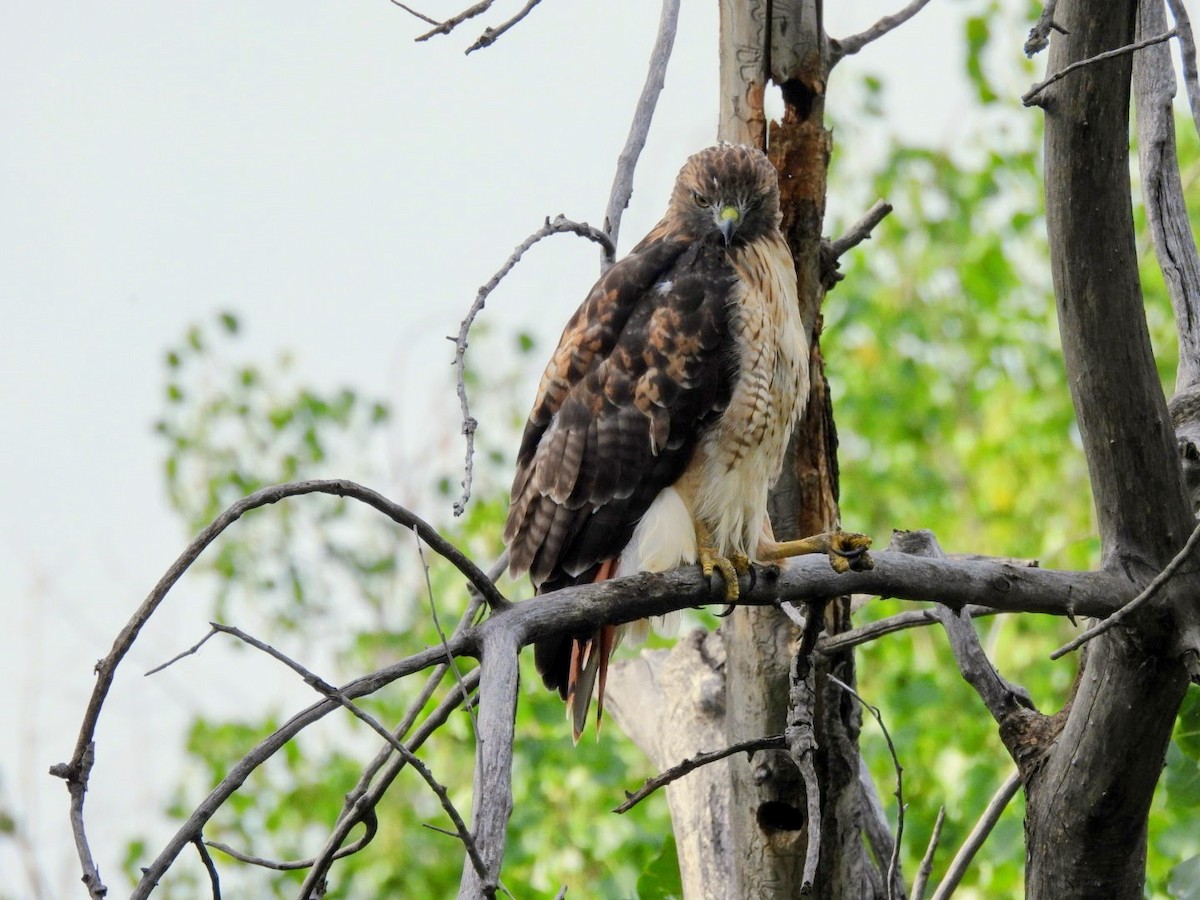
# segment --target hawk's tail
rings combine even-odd
[[[603,626],[592,634],[584,637],[563,637],[540,642],[535,647],[535,662],[546,686],[559,692],[566,702],[568,719],[572,724],[573,741],[577,743],[585,727],[593,692],[597,697],[597,734],[602,726],[606,682],[609,660],[627,626]],[[615,561],[607,561],[599,566],[591,581],[597,582],[609,579],[615,574]]]

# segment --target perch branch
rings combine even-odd
[[[919,866],[917,876],[915,877],[910,900],[923,900],[925,889],[932,871],[933,858],[938,845],[945,816],[945,809],[943,805],[939,810],[928,846]]]
[[[666,70],[672,51],[677,29],[680,0],[663,0],[657,36],[652,50],[646,79],[633,116],[626,142],[619,156],[604,221],[604,228],[614,247],[618,241],[621,219],[632,197],[634,173],[649,132],[659,95],[664,87]],[[602,270],[612,263],[611,254],[602,257]]]
[[[896,775],[897,829],[888,871],[886,884],[888,900],[893,900],[893,888],[898,870],[899,856],[903,833],[905,807],[902,790],[902,768],[891,736],[883,721],[882,714],[878,708],[866,702],[855,690],[835,676],[829,675],[829,679],[855,699],[866,709],[879,724],[891,756]]]
[[[511,18],[495,28],[487,27],[479,38],[464,53],[468,55],[473,51],[487,47],[494,43],[500,36],[524,19],[541,0],[528,0],[524,8]]]
[[[946,874],[930,900],[949,900],[969,867],[974,855],[986,840],[1007,805],[1016,794],[1021,784],[1019,772],[1013,772],[992,798],[979,821],[972,830],[966,841],[955,856]]]
[[[1056,24],[1053,19],[1057,0],[1046,0],[1043,10],[1034,26],[1031,30],[1023,49],[1026,55],[1031,58],[1049,45],[1049,33],[1054,30],[1064,33],[1061,27]]]
[[[910,19],[928,4],[929,0],[914,0],[898,12],[881,18],[866,30],[842,39],[834,39],[830,41],[830,48],[828,68],[832,69],[840,60],[846,56],[855,54],[868,44],[881,38]]]
[[[1078,69],[1099,62],[1139,50],[1170,39],[1177,36],[1177,29],[1172,29],[1167,32],[1148,39],[1100,53],[1092,57],[1075,62],[1067,66],[1047,79],[1034,85],[1021,98],[1023,105],[1027,107],[1034,105],[1037,96],[1049,86],[1060,80]]]
[[[780,570],[761,569],[756,588],[741,602],[759,604],[864,593],[940,602],[956,608],[970,602],[1002,610],[1101,616],[1110,614],[1133,593],[1129,582],[1106,572],[1063,572],[1041,569],[1021,569],[1001,563],[925,559],[886,552],[874,554],[875,568],[866,572],[837,575],[822,557],[792,561]],[[512,605],[501,597],[489,618],[450,637],[446,645],[429,648],[351,681],[338,690],[348,700],[367,695],[400,678],[446,662],[447,656],[480,656],[482,646],[504,631],[505,640],[525,644],[556,634],[630,621],[696,605],[723,602],[723,593],[700,576],[694,566],[663,575],[646,574],[571,588]],[[67,780],[80,859],[94,897],[104,894],[82,827],[83,797],[90,772],[90,737],[117,665],[171,586],[220,532],[248,510],[296,494],[323,492],[361,499],[410,528],[418,519],[373,492],[347,481],[301,482],[262,490],[231,507],[195,540],[166,574],[115,641],[113,653],[100,663],[98,683],[81,728],[81,747],[72,763],[55,766],[52,773]],[[158,878],[246,778],[299,732],[341,706],[333,700],[323,700],[299,712],[248,752],[192,813],[156,857],[132,897],[146,897]],[[500,596],[491,583],[473,564],[466,565],[472,583],[482,594]],[[460,554],[434,533],[425,535],[422,522],[422,539],[436,549],[443,547]],[[498,835],[502,850],[504,815],[493,820],[490,835]],[[492,871],[488,853],[477,835],[480,851]]]
[[[699,753],[682,761],[659,775],[647,779],[639,789],[633,792],[626,792],[626,800],[613,811],[618,814],[625,813],[659,789],[701,767],[741,752],[751,753],[767,749],[785,749],[784,735],[775,735],[740,742],[719,750]]]
[[[600,244],[610,259],[615,253],[615,245],[604,232],[585,223],[579,223],[566,219],[561,213],[552,221],[547,217],[543,226],[519,244],[507,260],[488,282],[479,288],[475,299],[460,327],[457,337],[448,337],[455,345],[454,367],[456,371],[457,389],[462,417],[462,432],[466,439],[463,492],[453,506],[455,516],[461,516],[470,497],[473,479],[474,435],[479,423],[470,415],[465,379],[465,357],[468,346],[468,334],[476,317],[484,307],[488,297],[528,250],[539,241],[553,234],[570,232]]]
[[[1124,621],[1151,600],[1193,554],[1200,539],[1200,524],[1198,524],[1180,551],[1140,594],[1106,618],[1050,654],[1051,660],[1056,660]]]

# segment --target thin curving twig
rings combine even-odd
[[[914,881],[910,900],[923,900],[925,889],[932,871],[933,858],[938,845],[945,816],[945,809],[943,805],[939,810],[927,849],[922,859]]]
[[[858,701],[875,719],[879,725],[883,734],[892,759],[896,775],[897,821],[897,831],[887,875],[886,884],[888,900],[893,900],[893,888],[898,870],[899,856],[903,833],[905,807],[902,790],[902,768],[891,736],[883,721],[882,714],[878,708],[868,703],[855,690],[835,676],[829,674],[828,678]]]
[[[1027,91],[1021,98],[1023,105],[1027,107],[1034,105],[1039,94],[1049,86],[1060,80],[1078,69],[1125,54],[1132,53],[1149,46],[1169,40],[1179,34],[1176,28],[1151,38],[1101,53],[1087,59],[1077,61],[1069,65],[1045,80],[1036,84]]]
[[[604,229],[615,247],[618,240],[621,218],[632,197],[634,173],[650,129],[658,98],[665,84],[665,75],[677,31],[680,0],[663,0],[657,36],[652,50],[645,83],[638,101],[625,144],[619,156],[604,221]],[[602,270],[612,264],[612,254],[602,256]]]
[[[975,854],[985,841],[1006,807],[1021,786],[1020,772],[1013,772],[992,798],[980,819],[954,858],[942,881],[930,900],[949,900],[969,867]]]
[[[543,226],[523,241],[488,282],[479,288],[476,298],[461,325],[457,337],[447,338],[455,344],[454,366],[456,371],[457,389],[463,421],[462,432],[466,439],[464,474],[462,483],[463,492],[453,505],[454,516],[462,516],[471,495],[473,477],[474,435],[479,423],[470,414],[465,381],[465,356],[468,345],[468,335],[475,319],[484,306],[488,297],[528,250],[539,241],[554,234],[573,233],[600,244],[611,259],[615,252],[615,246],[606,233],[587,224],[569,220],[560,214],[552,221],[547,217]]]
[[[405,758],[409,766],[417,771],[438,798],[446,814],[450,818],[466,848],[469,858],[483,881],[487,880],[486,868],[473,838],[463,819],[453,804],[445,787],[438,782],[429,769],[421,760],[374,717],[367,713],[340,690],[322,679],[295,660],[273,647],[234,626],[212,623],[213,628],[237,638],[274,658],[301,676],[305,683],[328,699],[333,700],[377,733],[399,754]]]
[[[1079,647],[1127,619],[1156,595],[1159,591],[1192,555],[1200,541],[1200,524],[1198,524],[1181,550],[1141,593],[1115,612],[1050,654],[1050,659],[1056,660]]]
[[[752,753],[761,750],[786,748],[783,734],[743,741],[717,751],[701,752],[682,761],[659,775],[647,779],[639,789],[633,792],[627,792],[625,801],[612,811],[618,814],[625,813],[659,789],[703,766],[742,752]]]

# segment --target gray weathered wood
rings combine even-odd
[[[1175,456],[1175,440],[1155,370],[1143,310],[1134,243],[1128,164],[1128,121],[1131,60],[1128,54],[1081,68],[1048,88],[1044,94],[1047,220],[1053,276],[1066,366],[1088,464],[1106,568],[1141,585],[1170,560],[1192,529],[1192,516]],[[1026,896],[1032,899],[1093,896],[1132,900],[1143,896],[1146,843],[1146,816],[1186,681],[1180,662],[1169,655],[1173,628],[1169,599],[1138,616],[1136,634],[1116,628],[1091,643],[1075,697],[1056,741],[1048,735],[1045,760],[1027,779],[1027,847]],[[1137,0],[1059,0],[1055,20],[1068,32],[1052,38],[1048,72],[1132,42]]]
[[[651,651],[614,666],[609,675],[610,703],[614,720],[661,772],[702,751],[718,750],[725,745],[725,717],[724,648],[717,634],[696,630],[680,639],[670,651]],[[697,769],[665,788],[675,836],[685,900],[724,900],[732,895],[732,846],[728,762],[722,761]]]

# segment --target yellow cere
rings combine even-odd
[[[731,220],[737,221],[740,217],[738,210],[732,206],[725,206],[720,210],[719,217],[722,221]]]

